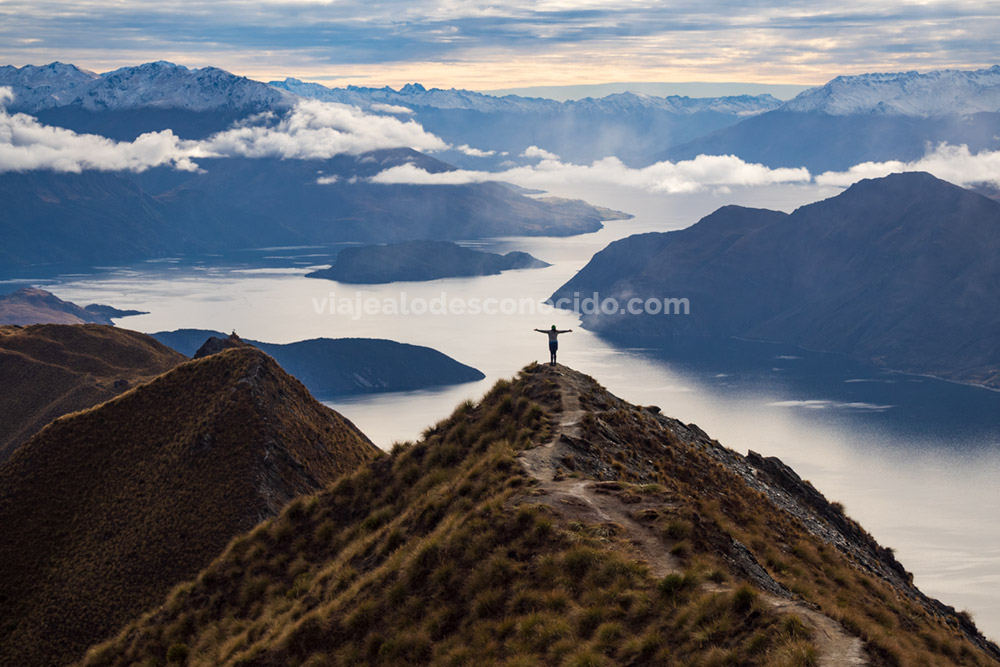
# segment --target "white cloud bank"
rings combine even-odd
[[[944,180],[963,186],[990,184],[1000,188],[1000,151],[984,151],[974,154],[964,145],[940,144],[921,159],[912,162],[894,161],[859,164],[844,172],[826,172],[813,178],[805,168],[770,168],[760,164],[748,163],[733,155],[700,155],[692,160],[673,162],[659,162],[644,168],[630,168],[616,158],[605,158],[587,166],[562,162],[558,156],[535,146],[527,148],[520,156],[540,160],[536,165],[516,166],[497,172],[466,170],[430,173],[411,164],[392,167],[371,178],[372,182],[388,184],[459,184],[492,181],[505,181],[526,187],[545,188],[567,184],[613,184],[651,192],[684,193],[712,190],[724,193],[729,187],[749,187],[779,184],[815,183],[819,185],[845,187],[865,178],[878,178],[903,171],[926,171]]]
[[[881,162],[869,162],[858,164],[843,172],[826,172],[815,177],[815,181],[821,185],[847,186],[866,178],[880,178],[892,173],[907,171],[925,171],[939,178],[961,186],[980,184],[989,184],[1000,187],[1000,151],[982,151],[973,155],[966,145],[952,145],[941,143],[920,159],[912,162],[893,161]]]
[[[28,114],[8,114],[4,106],[14,98],[9,88],[0,88],[0,172],[45,169],[67,172],[80,172],[86,170],[119,171],[140,171],[165,165],[184,170],[197,170],[196,159],[214,157],[276,157],[292,159],[325,159],[338,155],[359,155],[373,150],[406,147],[428,152],[446,150],[449,145],[414,121],[403,122],[395,118],[367,114],[355,107],[310,100],[302,101],[286,116],[273,123],[273,117],[262,116],[199,141],[181,140],[169,130],[144,134],[130,142],[119,142],[97,135],[79,134],[67,129],[44,125]]]
[[[616,158],[605,158],[587,166],[562,162],[557,156],[533,146],[526,150],[522,156],[542,159],[535,165],[514,167],[500,172],[465,170],[431,173],[411,164],[400,165],[387,169],[372,177],[373,182],[387,184],[459,184],[502,180],[526,187],[546,188],[570,183],[577,184],[615,184],[647,191],[673,193],[688,193],[708,189],[735,186],[755,186],[782,183],[807,183],[812,179],[805,168],[785,168],[773,169],[757,164],[748,163],[734,156],[699,156],[692,160],[676,162],[659,162],[644,168],[630,168]]]
[[[406,114],[411,115],[415,113],[412,109],[400,105],[396,105],[381,103],[375,103],[370,106],[371,111],[393,114]]]
[[[78,172],[86,170],[141,171],[155,166],[170,165],[178,169],[191,170],[196,168],[176,136],[169,130],[142,135],[132,142],[118,142],[96,135],[81,135],[69,130],[40,124],[34,117],[23,114],[7,114],[3,106],[14,98],[9,88],[0,88],[0,172],[48,169],[57,171]]]
[[[413,121],[366,113],[356,107],[305,99],[280,120],[267,113],[199,141],[182,140],[169,130],[144,134],[128,143],[42,124],[31,115],[6,113],[5,106],[14,98],[10,88],[0,87],[0,172],[44,169],[67,172],[92,170],[136,172],[163,165],[182,170],[196,170],[198,158],[223,157],[277,157],[289,159],[327,159],[337,155],[359,155],[374,150],[407,147],[427,153],[454,149],[471,156],[486,157],[495,154],[465,145],[454,147]],[[385,184],[460,184],[503,180],[527,187],[546,189],[566,184],[613,184],[651,192],[688,193],[709,189],[724,193],[727,188],[810,183],[845,187],[864,178],[875,178],[902,171],[926,171],[960,186],[985,183],[1000,187],[1000,151],[970,152],[967,146],[939,145],[918,161],[867,162],[843,172],[827,172],[813,178],[805,168],[771,168],[729,155],[701,155],[691,160],[658,163],[642,168],[630,168],[613,156],[585,165],[563,162],[557,155],[536,146],[530,146],[520,155],[538,162],[495,172],[464,170],[430,173],[412,164],[399,165],[376,174],[370,181]],[[323,178],[320,183],[334,183],[337,179]]]

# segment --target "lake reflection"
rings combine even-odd
[[[357,317],[330,313],[323,305],[334,299],[393,301],[436,298],[544,300],[609,242],[637,232],[684,228],[722,204],[735,203],[787,210],[835,193],[827,188],[788,186],[739,191],[727,196],[673,196],[641,194],[612,188],[557,192],[637,214],[634,220],[610,222],[600,232],[569,238],[506,238],[475,244],[494,251],[523,250],[553,264],[545,269],[507,272],[499,276],[373,286],[353,286],[303,277],[309,267],[325,265],[337,248],[271,248],[229,257],[178,258],[35,282],[67,300],[151,311],[119,322],[121,326],[148,332],[188,327],[237,332],[244,337],[279,343],[317,337],[378,337],[434,347],[485,372],[487,380],[439,390],[365,396],[331,402],[381,446],[418,437],[423,428],[445,417],[462,399],[478,399],[498,378],[511,376],[530,361],[547,358],[546,338],[531,330],[552,325],[576,330],[561,338],[560,361],[594,377],[611,391],[634,403],[659,405],[666,414],[695,423],[730,448],[780,457],[830,498],[838,500],[884,545],[891,546],[925,592],[961,609],[969,607],[986,633],[1000,638],[1000,498],[995,481],[1000,473],[1000,393],[926,378],[890,373],[836,357],[786,346],[735,340],[678,342],[655,348],[632,341],[612,342],[578,328],[579,320],[569,312],[519,312],[506,315],[367,314]]]

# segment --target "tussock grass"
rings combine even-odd
[[[764,665],[791,641],[779,617],[744,599],[699,588],[695,572],[659,580],[632,558],[621,536],[587,524],[567,522],[547,506],[532,503],[531,484],[516,461],[517,452],[549,438],[555,394],[528,371],[512,382],[501,382],[478,403],[461,405],[451,417],[431,427],[420,441],[403,446],[305,500],[292,503],[281,515],[233,541],[199,578],[174,590],[170,602],[123,629],[116,638],[91,650],[84,662],[91,665],[134,664],[163,657],[172,645],[188,646],[187,665],[274,664],[608,665],[630,663],[710,664],[724,656],[739,655],[755,639],[763,648],[739,664]]]
[[[177,639],[159,647],[154,657],[162,662],[172,644],[183,644],[196,654],[196,644],[183,639],[184,628],[198,626],[201,616],[184,615],[190,589],[224,582],[226,571],[208,566],[232,538],[244,532],[300,494],[313,491],[381,453],[347,421],[312,399],[304,387],[257,349],[236,349],[184,364],[102,405],[59,418],[25,444],[0,469],[0,486],[6,494],[0,508],[4,536],[0,543],[0,642],[11,665],[64,664],[81,657],[88,645],[108,636],[152,606],[161,603],[176,583],[199,577],[168,597],[163,607],[179,614],[171,622]],[[242,611],[260,608],[277,593],[271,572],[279,567],[292,585],[308,572],[294,558],[304,536],[294,526],[317,510],[307,500],[288,505],[289,522],[269,522],[230,545],[244,566],[246,577],[228,600]]]

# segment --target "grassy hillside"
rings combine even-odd
[[[67,325],[0,326],[0,385],[9,389],[0,393],[0,462],[6,460],[15,448],[55,418],[67,413],[85,409],[114,397],[135,386],[167,371],[186,360],[183,356],[145,335],[104,325],[89,324],[77,326]]]
[[[822,665],[837,651],[858,648],[861,664],[996,664],[975,642],[989,646],[954,614],[936,614],[894,569],[894,561],[865,534],[823,522],[805,510],[826,502],[786,491],[783,505],[748,482],[739,469],[750,461],[718,446],[696,429],[613,398],[592,380],[562,367],[530,366],[511,382],[501,381],[478,403],[465,403],[416,443],[401,443],[391,452],[312,496],[296,499],[277,517],[232,540],[214,562],[112,640],[89,651],[83,664],[298,665],[302,664],[591,665],[619,664]],[[871,557],[868,565],[850,551]]]
[[[208,564],[233,536],[251,529],[296,496],[314,491],[380,453],[352,424],[311,398],[305,388],[262,352],[245,347],[187,363],[102,405],[57,419],[16,450],[0,469],[0,600],[0,665],[57,665],[79,658],[87,646],[105,637],[163,597],[174,584],[191,577]]]

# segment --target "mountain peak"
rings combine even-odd
[[[838,76],[823,86],[802,92],[782,107],[784,111],[821,113],[835,116],[858,115],[876,115],[930,117],[1000,111],[1000,65],[988,69],[972,70],[942,70],[920,73],[915,71]]]
[[[116,111],[147,108],[184,109],[194,111],[242,111],[290,107],[297,98],[289,93],[215,67],[196,69],[162,60],[116,69],[99,75],[79,69],[72,65],[53,63],[41,68],[32,67],[0,69],[0,85],[10,85],[14,89],[16,108],[36,112],[44,109],[75,105],[90,111]]]
[[[401,88],[399,92],[405,95],[411,94],[424,93],[428,91],[424,86],[419,83],[408,83]]]
[[[196,574],[236,536],[277,513],[292,498],[321,489],[338,476],[381,454],[349,421],[314,400],[302,385],[262,352],[246,346],[188,362],[99,406],[55,420],[23,445],[0,468],[0,521],[5,537],[0,543],[0,592],[6,601],[0,614],[5,658],[13,664],[65,664],[79,658],[86,646],[158,603],[174,585]]]

